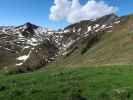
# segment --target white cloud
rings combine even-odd
[[[66,22],[73,23],[78,22],[82,20],[86,20],[95,19],[99,17],[113,13],[115,13],[117,9],[118,8],[116,8],[112,6],[110,6],[103,1],[98,2],[94,0],[88,0],[88,2],[86,4],[82,5],[80,4],[79,0],[54,0],[54,6],[53,4],[50,10],[50,13],[49,18],[54,21],[58,21],[64,19],[68,21]]]

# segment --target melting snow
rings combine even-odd
[[[66,48],[67,48],[71,46],[75,41],[76,40],[72,40],[67,44],[63,46]]]
[[[114,22],[114,24],[119,24],[120,22],[121,21],[118,21]]]
[[[24,55],[17,58],[17,60],[24,61],[26,61],[29,57],[31,53],[31,50],[28,55]]]
[[[106,25],[102,25],[101,28],[102,29],[106,27]]]
[[[22,61],[22,62],[15,65],[20,66],[29,58],[32,51],[33,50],[31,50],[28,55],[24,55],[17,58],[17,60]]]
[[[92,30],[90,25],[88,28],[88,32],[90,32]]]
[[[79,28],[78,31],[79,33],[81,30],[81,28]]]
[[[114,26],[108,26],[105,28],[112,28]]]
[[[24,63],[19,63],[17,64],[16,65],[16,66],[20,66]]]
[[[29,44],[33,46],[37,46],[38,44],[37,40],[34,38],[29,39],[31,40],[27,40],[27,44]]]
[[[37,42],[38,41],[34,38],[31,38],[32,43],[33,42]]]
[[[63,56],[67,54],[69,52],[63,52],[62,54]]]
[[[76,30],[77,29],[73,28],[73,32],[76,32]]]
[[[20,33],[18,33],[19,38],[24,38],[24,36]]]
[[[30,46],[26,46],[22,49],[26,49],[30,48]]]
[[[53,35],[55,33],[51,31],[50,33],[50,31],[46,33],[49,35]]]
[[[28,59],[29,57],[29,55],[24,55],[19,57],[18,56],[17,60],[24,61]]]
[[[70,30],[64,30],[64,33],[66,33],[70,32]]]
[[[97,25],[93,26],[94,29],[100,26],[99,24],[95,24]]]

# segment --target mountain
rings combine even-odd
[[[23,25],[15,27],[16,26],[0,26],[0,68],[5,70],[0,70],[0,100],[133,100],[133,35],[133,14],[125,16],[120,17],[113,14],[112,14],[93,20],[87,20],[76,23],[68,26],[63,29],[57,31],[41,27],[28,22]],[[35,70],[37,71],[27,73],[22,72],[27,72]],[[40,70],[36,70],[36,69],[42,68]],[[17,73],[22,73],[24,74],[15,74]]]
[[[21,71],[25,71],[35,69],[41,67],[41,66],[47,64],[50,60],[48,59],[55,57],[58,49],[52,42],[52,41],[49,40],[52,33],[48,34],[49,29],[43,28],[35,25],[28,22],[23,25],[15,27],[0,27],[0,63],[1,68],[14,68],[19,67],[20,72]]]
[[[124,17],[119,17],[114,14],[110,14],[95,20],[87,20],[83,21],[70,25],[63,29],[56,31],[41,27],[33,24],[29,22],[23,25],[15,27],[13,26],[1,26],[0,29],[0,65],[2,69],[17,69],[18,72],[25,72],[34,70],[42,67],[47,65],[48,64],[55,63],[61,65],[76,65],[83,64],[81,65],[96,64],[117,64],[122,63],[127,64],[132,63],[132,52],[133,50],[132,45],[133,19],[133,15],[123,16]]]
[[[83,37],[72,45],[71,46],[67,51],[65,56],[60,56],[57,60],[56,64],[58,65],[71,66],[78,66],[83,65],[81,66],[95,65],[99,65],[126,64],[133,64],[133,59],[132,61],[133,55],[133,45],[132,47],[133,41],[132,42],[133,34],[133,16],[132,14],[127,16],[117,17],[116,15],[112,14],[111,14],[98,19],[94,21],[82,21],[78,23],[69,26],[65,29],[74,29],[78,30],[81,29],[81,34],[85,34],[86,33],[85,37]],[[87,33],[87,29],[88,27],[88,31]]]

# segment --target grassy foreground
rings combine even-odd
[[[35,72],[25,74],[11,75],[0,74],[0,100],[133,100],[133,66],[131,65],[111,65],[107,66],[100,66],[86,67],[70,68],[58,66],[52,66],[44,70],[40,70]]]

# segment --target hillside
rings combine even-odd
[[[1,66],[0,75],[0,100],[133,100],[133,62],[133,25],[133,15],[119,17],[113,14],[111,14],[98,19],[94,21],[82,21],[78,23],[73,24],[61,30],[56,31],[44,29],[38,26],[34,25],[30,23],[30,28],[27,29],[27,24],[15,28],[9,27],[4,27],[5,31],[3,31],[3,27],[0,35],[2,39],[0,41],[2,46],[0,48],[1,52],[0,55],[2,55],[0,61],[2,61],[1,64],[7,64],[6,61],[10,60],[9,65],[12,63],[16,65],[18,63],[23,64],[20,66],[9,66],[5,67]],[[17,62],[15,61],[24,58],[22,55],[26,55],[27,59],[23,62],[24,60]],[[17,47],[16,41],[22,45],[17,49],[13,49],[13,47]],[[18,55],[9,55],[12,54],[17,54],[10,51],[18,51],[18,53]],[[22,39],[17,37],[24,32]],[[2,40],[6,40],[8,42],[7,44],[3,44]],[[16,36],[11,34],[15,32]],[[26,51],[22,51],[25,47]],[[37,31],[37,30],[39,30],[39,35]],[[7,45],[10,42],[12,44]],[[8,53],[2,53],[8,51]],[[33,31],[34,35],[31,34]],[[25,41],[22,42],[23,38]],[[35,70],[39,68],[42,69]],[[27,72],[29,73],[22,73]],[[14,59],[11,58],[14,57]]]
[[[80,41],[82,42],[75,44],[77,45],[77,49],[72,52],[68,55],[61,57],[59,57],[56,63],[58,65],[70,65],[75,66],[84,65],[92,65],[115,64],[133,64],[133,44],[133,15],[128,15],[130,16],[125,16],[120,18],[120,22],[119,24],[115,24],[112,29],[108,32],[104,31],[99,32],[97,36],[97,39],[94,39],[94,41],[89,41],[88,43],[89,38],[87,38]],[[85,22],[81,22],[80,24],[84,23]],[[98,22],[97,20],[96,22]]]

